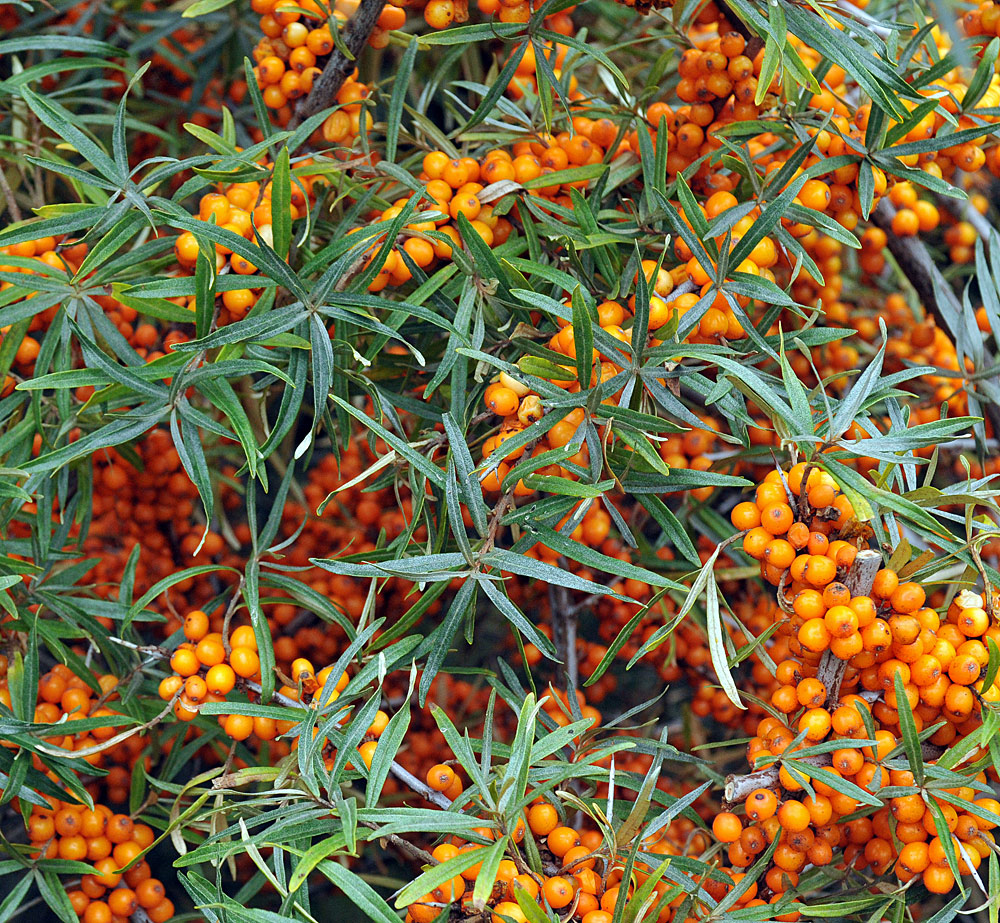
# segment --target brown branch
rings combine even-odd
[[[876,576],[882,565],[882,558],[879,552],[872,550],[863,550],[858,553],[853,564],[843,582],[853,596],[869,596]],[[846,662],[828,650],[823,655],[817,671],[817,677],[826,688],[828,705],[832,705],[838,700],[840,688],[847,666]]]
[[[568,695],[574,695],[578,684],[578,665],[576,648],[577,622],[578,616],[576,610],[570,605],[568,588],[561,586],[556,586],[550,584],[548,590],[553,638],[554,643],[563,666],[563,689]]]
[[[871,221],[886,233],[888,249],[917,293],[924,306],[935,318],[942,329],[951,330],[938,298],[939,293],[949,298],[951,309],[960,313],[961,306],[944,277],[937,268],[922,241],[915,237],[900,237],[891,229],[896,210],[888,198],[883,198],[871,212]]]
[[[299,102],[289,123],[289,129],[293,130],[306,119],[331,105],[344,82],[355,68],[357,60],[382,12],[387,0],[362,0],[355,14],[343,31],[343,37],[349,56],[339,48],[334,49],[321,74],[314,82],[310,93]]]
[[[939,295],[948,302],[947,308],[958,318],[963,312],[962,306],[950,285],[938,269],[922,241],[915,237],[899,237],[893,231],[891,223],[897,211],[886,197],[871,212],[871,221],[886,233],[888,249],[917,293],[926,310],[932,315],[940,328],[946,331],[957,341],[959,331],[952,329],[947,312],[939,299]],[[994,436],[1000,437],[1000,406],[987,399],[982,401],[984,414],[991,424]],[[984,356],[985,367],[992,368],[996,358],[986,352]]]
[[[97,744],[82,749],[68,750],[62,748],[51,747],[41,742],[36,745],[38,750],[44,754],[56,757],[63,756],[85,758],[105,751],[140,733],[149,730],[161,721],[173,708],[180,695],[180,689],[176,694],[172,697],[160,713],[148,722],[129,729]]]
[[[390,773],[405,784],[410,789],[443,810],[450,808],[452,803],[444,794],[431,788],[399,764],[394,761],[390,764]]]

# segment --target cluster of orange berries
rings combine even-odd
[[[91,675],[89,681],[75,675],[65,664],[57,663],[39,679],[33,721],[38,724],[53,726],[53,734],[43,739],[48,745],[77,754],[90,765],[108,774],[98,776],[86,786],[94,798],[101,794],[113,804],[127,801],[131,771],[143,757],[142,745],[137,736],[128,737],[116,743],[106,744],[117,733],[114,726],[96,728],[89,731],[73,732],[73,722],[89,718],[111,718],[120,714],[107,704],[117,697],[117,679],[111,674]],[[4,662],[0,671],[0,704],[10,709],[12,703]],[[36,756],[34,760],[35,769],[44,770],[41,760]]]
[[[834,850],[844,848],[839,867],[870,868],[880,876],[893,867],[898,878],[905,882],[919,875],[931,893],[946,893],[956,884],[930,804],[943,815],[957,856],[959,874],[971,874],[989,854],[995,840],[992,831],[1000,820],[1000,802],[989,796],[985,773],[977,773],[968,785],[931,791],[925,800],[919,792],[891,795],[880,808],[858,817],[862,804],[817,775],[810,783],[815,793],[801,798],[802,782],[783,765],[777,779],[761,779],[762,786],[751,791],[742,802],[743,817],[730,810],[717,815],[712,828],[717,838],[728,845],[727,858],[734,867],[746,868],[778,837],[772,871],[788,877],[793,888],[806,865],[823,866],[832,863]],[[832,764],[821,767],[824,773],[846,780],[877,796],[881,788],[914,787],[913,772],[883,764],[898,747],[893,732],[881,728],[875,735],[876,743],[860,746],[851,741],[869,736],[862,716],[870,706],[861,696],[845,695],[831,715],[835,735],[844,745],[831,753]],[[758,735],[750,743],[760,751],[793,755],[794,731],[770,715],[759,722]],[[954,798],[972,805],[971,811],[956,809]],[[997,816],[997,821],[985,819],[982,814]]]
[[[897,209],[892,219],[891,225],[894,235],[900,238],[916,236],[921,233],[928,233],[937,229],[941,221],[940,210],[930,201],[919,197],[917,188],[910,181],[895,182],[889,193],[889,199]]]
[[[676,96],[688,106],[687,125],[671,125],[672,113],[660,108],[665,104],[653,104],[646,117],[655,128],[658,124],[661,112],[668,117],[668,130],[675,131],[677,143],[691,151],[695,149],[693,141],[698,132],[684,132],[692,126],[705,127],[716,120],[718,104],[729,99],[733,117],[743,121],[757,119],[759,110],[754,101],[757,94],[759,73],[763,59],[763,47],[759,48],[751,57],[747,55],[747,42],[739,32],[731,31],[726,33],[713,35],[685,51],[678,64],[679,81],[675,89]]]
[[[221,633],[209,631],[209,618],[202,610],[194,610],[186,614],[183,629],[187,641],[178,646],[168,661],[173,672],[159,683],[158,692],[161,699],[174,702],[174,714],[181,721],[190,721],[197,717],[200,707],[207,702],[225,702],[228,694],[238,686],[248,694],[261,679],[257,639],[251,626],[239,626],[230,633],[228,653]],[[300,702],[311,708],[326,707],[336,701],[349,682],[349,675],[344,672],[324,695],[334,667],[328,666],[316,671],[311,661],[304,657],[297,657],[291,664],[290,684],[281,685],[277,694],[287,702]],[[292,730],[296,721],[232,713],[217,716],[218,723],[228,737],[236,741],[244,741],[255,735],[259,741],[273,741]],[[379,709],[358,749],[365,764],[369,766],[378,740],[388,723],[388,715]],[[336,752],[328,744],[324,756],[331,769]],[[297,748],[299,738],[295,737],[291,743],[290,750]]]
[[[624,864],[598,830],[574,827],[564,823],[555,804],[538,797],[510,832],[510,856],[500,860],[488,899],[491,923],[526,923],[528,918],[518,902],[519,895],[561,914],[559,918],[587,923],[611,923],[620,904],[626,904],[654,869],[644,860],[635,864],[632,881],[624,881]],[[449,906],[458,907],[464,916],[478,915],[471,905],[472,889],[481,874],[482,863],[475,863],[445,884],[407,906],[407,923],[431,923]],[[682,855],[682,840],[690,841],[694,823],[685,817],[644,840],[642,852],[655,856]],[[484,849],[483,845],[453,837],[435,847],[431,854],[436,862],[447,862],[464,852]],[[532,871],[520,858],[526,850],[523,844],[526,836],[533,836],[543,872]],[[686,897],[683,893],[664,903],[655,919],[668,923]],[[455,774],[445,765],[433,767],[433,777],[441,783]],[[740,873],[729,875],[730,883],[716,882],[722,896],[742,878]],[[473,832],[487,841],[495,839],[497,830],[484,825]],[[665,895],[670,885],[661,881],[654,886],[653,906]],[[751,905],[757,888],[753,888],[740,900],[740,906]]]
[[[82,876],[78,888],[68,892],[69,901],[76,915],[85,923],[123,923],[141,907],[153,923],[165,923],[174,916],[174,905],[167,896],[162,882],[153,877],[148,862],[140,861],[124,872],[155,840],[154,831],[147,825],[134,822],[128,815],[114,812],[104,804],[96,803],[93,809],[72,801],[62,801],[49,808],[32,805],[27,827],[33,858],[58,858],[92,863],[94,871]]]
[[[717,837],[729,845],[728,857],[733,867],[748,867],[777,836],[773,864],[794,879],[806,864],[825,865],[832,861],[834,848],[845,847],[843,864],[884,873],[895,863],[896,874],[905,882],[920,874],[928,891],[945,894],[955,883],[934,817],[942,813],[954,840],[960,874],[970,874],[990,852],[991,831],[1000,821],[1000,803],[984,795],[986,776],[980,773],[965,786],[931,794],[935,810],[921,794],[894,794],[870,816],[852,817],[862,804],[823,777],[833,774],[876,796],[883,787],[914,786],[914,772],[882,764],[897,752],[902,734],[900,707],[908,709],[917,732],[938,725],[926,742],[933,747],[948,747],[977,729],[982,709],[1000,701],[1000,687],[978,688],[989,659],[988,642],[1000,639],[1000,628],[987,614],[983,597],[964,589],[950,604],[945,622],[930,605],[923,587],[872,561],[870,584],[855,594],[848,586],[865,538],[853,519],[853,509],[829,475],[802,462],[786,472],[774,471],[758,486],[754,501],[739,503],[732,512],[733,525],[746,531],[743,549],[760,562],[763,577],[778,588],[780,608],[773,610],[781,652],[769,698],[777,716],[764,716],[748,746],[749,764],[778,759],[777,769],[759,771],[760,785],[746,796],[744,807],[749,827],[732,811],[718,816],[713,827]],[[811,782],[814,793],[798,797],[805,787],[801,773],[780,761],[801,749],[834,740],[841,742]],[[948,796],[975,803],[979,813],[957,809]],[[875,743],[854,743],[869,738],[873,726]],[[901,687],[907,703],[897,698]],[[976,761],[975,748],[966,761]]]
[[[174,702],[173,712],[180,721],[190,721],[197,717],[201,705],[207,702],[223,702],[240,680],[260,681],[260,662],[256,637],[251,626],[239,626],[230,633],[228,653],[222,634],[209,631],[209,617],[202,610],[192,610],[184,617],[183,630],[186,641],[181,643],[170,657],[169,663],[173,673],[159,682],[158,693],[161,699]],[[262,717],[254,718],[234,714],[219,717],[219,723],[228,736],[236,740],[244,740],[255,732],[260,740],[274,740],[278,735],[277,723],[272,719]]]
[[[643,858],[635,863],[631,880],[625,882],[623,855],[597,830],[564,822],[558,805],[544,798],[536,798],[510,833],[511,845],[509,856],[500,861],[489,899],[491,923],[509,923],[528,919],[518,903],[518,894],[554,911],[563,911],[562,919],[593,923],[610,923],[623,904],[627,905],[652,872],[656,857],[699,855],[709,846],[707,831],[683,815],[642,841]],[[481,875],[481,864],[475,864],[447,884],[409,905],[407,919],[416,923],[432,920],[449,904],[472,916],[470,887]],[[668,882],[658,881],[648,899],[655,916],[649,916],[663,923],[681,919],[676,914],[689,898],[683,890],[667,899]],[[756,883],[738,898],[737,907],[753,907],[781,901],[789,884],[773,874],[766,879],[771,891],[769,902],[760,898]],[[704,881],[703,886],[715,900],[720,900],[744,878],[744,872],[721,868],[713,878]],[[484,846],[453,837],[433,849],[432,857],[440,863]],[[643,774],[652,759],[647,753],[631,757],[628,750],[619,753],[619,770]],[[532,851],[524,848],[524,836],[530,831],[541,868],[539,872],[517,857]],[[692,807],[706,825],[714,810],[707,798],[699,797]],[[678,798],[683,794],[682,788],[662,778],[656,786]],[[483,826],[474,831],[485,840],[495,839],[496,830]],[[708,908],[698,899],[688,913],[707,912]],[[444,781],[449,767],[434,767]],[[777,919],[799,919],[796,911]],[[628,790],[620,789],[615,796],[626,797]],[[606,797],[607,792],[598,789],[596,797]],[[608,765],[609,757],[595,765]]]
[[[31,275],[49,275],[58,274],[70,276],[77,272],[88,252],[88,245],[66,241],[59,237],[49,236],[0,247],[0,273]],[[34,315],[30,320],[27,332],[17,345],[13,360],[13,367],[19,375],[31,376],[41,347],[37,334],[46,330],[60,309],[56,304]],[[15,385],[15,377],[8,375],[4,380],[2,392],[5,397]],[[0,280],[0,294],[15,286],[15,282],[8,280]],[[0,345],[9,334],[10,327],[4,327],[0,332]],[[15,258],[16,262],[6,262],[7,257]],[[31,297],[35,292],[29,291],[24,297]],[[31,286],[26,278],[21,284]]]
[[[842,540],[829,541],[829,535],[843,528],[854,516],[853,506],[829,474],[800,462],[787,473],[777,469],[770,472],[756,489],[753,501],[742,501],[732,510],[731,519],[735,527],[746,532],[743,541],[743,551],[761,563],[761,575],[776,587],[788,573],[793,582],[821,589],[836,579],[838,568],[847,569],[852,565],[858,550],[856,546]]]
[[[481,160],[471,157],[453,158],[443,151],[433,151],[424,156],[419,180],[425,184],[428,216],[423,220],[409,223],[404,230],[406,237],[400,248],[394,249],[369,287],[369,291],[380,291],[388,285],[400,285],[410,280],[412,273],[399,249],[422,270],[429,267],[437,260],[450,260],[453,248],[463,246],[456,224],[462,214],[488,246],[501,246],[508,238],[515,227],[508,218],[495,214],[491,199],[484,201],[479,195],[494,184],[506,181],[523,185],[574,167],[600,163],[605,157],[605,145],[613,143],[617,132],[613,124],[607,119],[597,122],[582,117],[574,120],[574,133],[563,132],[537,140],[516,142],[510,151],[500,148],[489,151]],[[557,181],[548,185],[533,184],[522,193],[572,208],[569,188],[585,188],[589,181],[583,178],[562,183]],[[397,216],[409,201],[408,197],[395,201],[390,208],[370,215],[373,220],[387,221]]]
[[[273,245],[271,182],[264,185],[254,181],[221,185],[219,190],[201,195],[197,218],[201,221],[214,224],[243,238],[251,245],[257,246],[255,232],[269,245]],[[223,243],[215,243],[213,257],[216,271],[220,273],[227,269],[239,276],[248,277],[248,287],[224,291],[220,297],[220,325],[241,319],[256,303],[260,290],[251,287],[249,277],[258,273],[258,267],[244,256],[234,252]],[[197,234],[184,230],[175,240],[174,251],[178,263],[185,273],[193,272],[200,250]],[[291,184],[290,218],[294,220],[305,215],[310,204],[312,177],[299,175]],[[184,306],[193,308],[194,296],[184,299]]]
[[[252,0],[252,9],[260,15],[260,28],[263,35],[253,50],[254,72],[265,105],[274,111],[277,122],[284,125],[291,119],[294,102],[311,91],[314,80],[322,71],[323,65],[335,46],[333,32],[349,20],[358,6],[357,0],[339,0],[330,4],[309,0],[301,3],[290,0]],[[380,15],[375,33],[369,39],[371,44],[384,46],[380,39],[387,30],[399,28],[405,21],[405,11],[392,4],[387,4]],[[366,88],[352,79],[348,83],[353,84],[358,93],[350,102],[366,94]],[[346,96],[337,102],[348,102]]]
[[[254,75],[266,106],[274,111],[275,122],[286,126],[292,118],[295,101],[309,93],[335,43],[325,12],[315,0],[302,4],[285,0],[254,0],[254,10],[265,10],[261,17],[261,29],[265,33],[253,50]],[[356,68],[341,85],[335,97],[338,108],[325,119],[313,140],[349,147],[361,132],[360,115],[363,101],[370,93],[369,87],[359,80]],[[395,5],[386,4],[369,41],[379,42],[378,33],[399,27],[405,19],[405,12]],[[341,0],[331,18],[342,22],[346,15],[338,7],[350,5]]]
[[[132,550],[138,545],[143,549],[135,566],[135,590],[141,595],[157,582],[193,562],[205,528],[195,520],[198,490],[186,474],[167,428],[155,428],[133,445],[130,454],[109,449],[93,457],[92,523],[83,544],[84,553],[96,561],[89,573],[99,597],[114,598]],[[208,602],[218,590],[206,576],[195,576],[176,583],[172,590],[183,595],[189,606]],[[211,529],[204,538],[199,559],[214,559],[224,565],[239,565],[241,559],[217,532]],[[229,509],[241,498],[223,483],[219,488],[223,505]],[[156,600],[149,605],[166,614],[169,610],[162,600]],[[173,619],[164,627],[168,634],[177,627]],[[230,465],[222,465],[225,474],[235,474]],[[242,535],[246,526],[234,530]],[[226,581],[224,573],[215,578]],[[104,626],[113,627],[110,618]]]

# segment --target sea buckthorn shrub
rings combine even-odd
[[[538,0],[210,0],[100,4],[56,0],[0,7],[0,753],[0,919],[37,912],[72,923],[352,919],[494,923],[841,919],[945,922],[995,904],[1000,816],[1000,503],[998,144],[1000,6],[717,0],[699,4]]]

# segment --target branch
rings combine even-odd
[[[875,577],[882,565],[882,558],[879,552],[872,550],[864,550],[859,552],[844,581],[852,596],[870,596]],[[817,671],[817,677],[823,684],[827,692],[827,703],[832,704],[838,700],[840,688],[848,663],[828,650],[823,655]]]
[[[969,199],[959,200],[949,199],[945,202],[944,197],[939,197],[945,207],[956,213],[960,220],[972,225],[983,240],[988,244],[993,228],[985,216],[980,213]]]
[[[915,237],[900,238],[893,232],[892,223],[896,211],[889,199],[883,198],[871,213],[871,221],[887,234],[887,246],[902,271],[913,286],[925,308],[935,319],[939,327],[948,332],[957,343],[959,332],[949,320],[949,316],[960,318],[964,310],[950,285],[938,269],[923,243]],[[1000,407],[990,400],[983,400],[983,412],[992,425],[994,436],[1000,436]],[[985,352],[984,361],[987,369],[994,364],[994,357]],[[948,303],[943,304],[938,295]]]
[[[392,844],[412,858],[417,860],[426,865],[438,865],[438,861],[429,853],[399,836],[391,833],[381,835],[380,838]],[[359,820],[360,825],[373,830],[378,830],[378,826],[375,822]]]
[[[394,761],[390,764],[390,773],[402,782],[413,791],[444,810],[450,809],[452,802],[444,794],[431,788],[399,764]]]
[[[779,764],[775,763],[767,768],[743,775],[731,775],[726,778],[724,790],[724,801],[731,804],[744,801],[749,794],[758,788],[774,788],[779,787]],[[800,762],[817,767],[825,767],[832,764],[832,756],[828,754],[820,756],[799,758]]]
[[[160,713],[148,722],[129,729],[101,742],[82,749],[72,750],[66,750],[60,747],[51,747],[42,741],[36,745],[38,751],[50,756],[72,758],[84,758],[96,755],[118,745],[127,739],[152,728],[167,716],[173,709],[180,696],[179,690],[169,701]],[[69,728],[70,724],[64,724],[63,728]]]
[[[22,214],[1,165],[0,167],[0,190],[3,194],[7,210],[14,224],[22,221]]]
[[[951,329],[938,298],[939,293],[945,297],[951,295],[949,309],[960,313],[961,308],[947,282],[937,268],[923,243],[917,237],[899,237],[891,230],[896,211],[888,198],[883,198],[871,212],[871,221],[886,233],[888,248],[917,293],[925,307],[945,330]]]
[[[724,801],[730,804],[741,802],[757,788],[779,788],[779,761],[764,769],[745,775],[731,775],[726,778],[724,792]],[[818,756],[797,758],[797,762],[824,769],[832,764],[832,757],[829,753]],[[921,746],[921,756],[926,761],[938,760],[944,753],[946,748],[924,742]]]
[[[577,610],[569,604],[569,590],[563,586],[556,587],[550,584],[548,589],[553,635],[553,639],[564,668],[564,686],[566,693],[574,695],[578,684],[578,667],[576,647],[577,633]]]
[[[293,130],[306,119],[331,105],[344,82],[354,69],[358,58],[383,10],[386,0],[361,0],[360,6],[342,33],[349,57],[339,48],[334,49],[321,74],[314,82],[310,93],[299,102],[287,128]]]
[[[775,764],[764,769],[744,775],[731,775],[725,780],[724,801],[731,803],[742,801],[756,788],[772,788],[779,785],[779,765]],[[875,577],[882,564],[882,558],[879,552],[872,550],[864,550],[859,552],[844,581],[852,596],[865,596],[870,594]],[[827,704],[836,702],[847,664],[827,650],[819,664],[817,676],[827,689]],[[832,758],[828,755],[802,758],[802,762],[819,767],[830,765]]]

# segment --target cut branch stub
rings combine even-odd
[[[724,801],[730,804],[735,804],[743,801],[754,791],[759,788],[768,788],[775,789],[780,787],[779,778],[779,766],[777,763],[764,769],[743,775],[731,775],[726,778],[724,789]],[[821,768],[831,765],[833,759],[828,753],[820,756],[799,758],[798,762]]]

